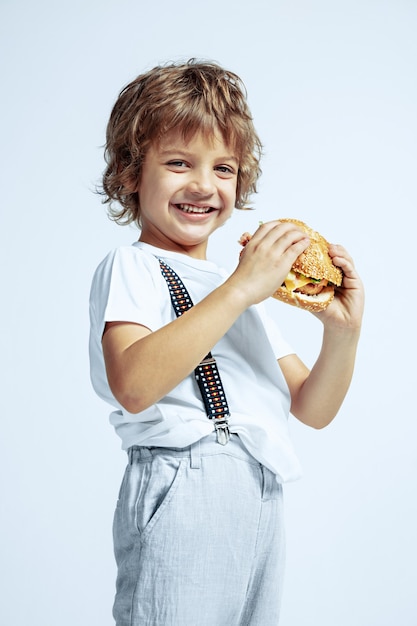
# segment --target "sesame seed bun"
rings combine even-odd
[[[313,312],[324,311],[334,298],[335,287],[342,285],[343,275],[342,270],[334,265],[328,251],[330,245],[323,236],[300,220],[288,218],[281,218],[279,222],[290,222],[306,233],[310,239],[310,246],[297,258],[292,266],[291,271],[280,288],[272,294],[274,298],[291,305]],[[251,238],[251,234],[245,233],[240,240],[241,245],[245,245]]]

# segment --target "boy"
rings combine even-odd
[[[289,439],[287,423],[289,411],[308,426],[323,428],[335,417],[350,384],[363,311],[363,288],[351,259],[342,246],[330,246],[331,257],[344,273],[343,285],[329,309],[317,315],[323,323],[323,347],[311,372],[290,349],[260,305],[280,286],[295,259],[310,244],[304,233],[290,223],[270,222],[261,226],[244,249],[235,271],[229,276],[206,257],[208,237],[231,216],[234,208],[244,208],[259,176],[260,141],[254,129],[240,78],[215,64],[192,61],[158,67],[138,77],[121,92],[109,119],[103,187],[107,202],[119,202],[109,210],[118,223],[136,222],[140,229],[139,241],[111,252],[96,270],[91,291],[91,331],[90,346],[92,381],[98,394],[118,409],[110,417],[129,457],[114,520],[114,538],[118,575],[114,614],[117,625],[213,626],[274,625],[278,624],[284,557],[282,482],[299,477],[299,466]],[[207,409],[207,385],[214,399],[222,398],[220,420]],[[169,281],[189,310],[175,312]],[[206,388],[200,387],[202,368],[219,368],[208,371]]]

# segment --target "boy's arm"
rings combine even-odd
[[[280,359],[279,363],[290,390],[291,396],[291,413],[302,422],[315,428],[322,428],[328,425],[336,415],[341,406],[349,387],[353,372],[358,337],[358,333],[346,333],[333,337],[325,332],[321,352],[315,364],[310,372],[295,354]]]
[[[343,287],[337,292],[334,300],[325,311],[315,314],[324,324],[322,347],[318,358],[310,372],[294,354],[283,358],[279,362],[291,394],[291,411],[301,422],[316,428],[321,428],[330,423],[337,413],[347,393],[352,377],[364,306],[364,293],[362,283],[355,269],[351,258],[341,246],[331,246],[330,253],[336,265],[340,266],[344,272]]]
[[[278,222],[270,222],[260,227],[242,253],[238,267],[228,280],[180,317],[155,332],[137,324],[121,322],[107,323],[102,340],[103,351],[109,385],[115,397],[129,412],[137,413],[147,408],[164,396],[189,375],[246,308],[263,300],[272,294],[281,284],[298,255],[308,246],[309,242],[304,233],[292,225]]]
[[[107,323],[102,341],[103,351],[109,385],[115,398],[131,413],[137,413],[147,408],[164,396],[192,372],[219,339],[229,328],[245,307],[239,292],[234,290],[232,286],[225,284],[214,291],[206,298],[181,316],[157,331],[153,332],[143,326],[134,323],[116,322]]]

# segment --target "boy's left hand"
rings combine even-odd
[[[359,329],[361,325],[364,307],[364,291],[363,284],[356,270],[352,259],[343,246],[332,244],[329,247],[329,253],[332,258],[334,264],[342,269],[344,275],[341,287],[335,289],[335,297],[327,309],[314,315],[323,322],[324,326],[345,329]]]

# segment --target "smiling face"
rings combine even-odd
[[[230,217],[235,206],[238,169],[239,165],[238,160],[232,149],[224,143],[220,135],[209,138],[199,132],[187,141],[178,133],[171,133],[161,141],[151,145],[144,159],[138,190],[140,206],[142,232],[139,240],[163,249],[185,253],[196,258],[205,259],[208,237]]]

